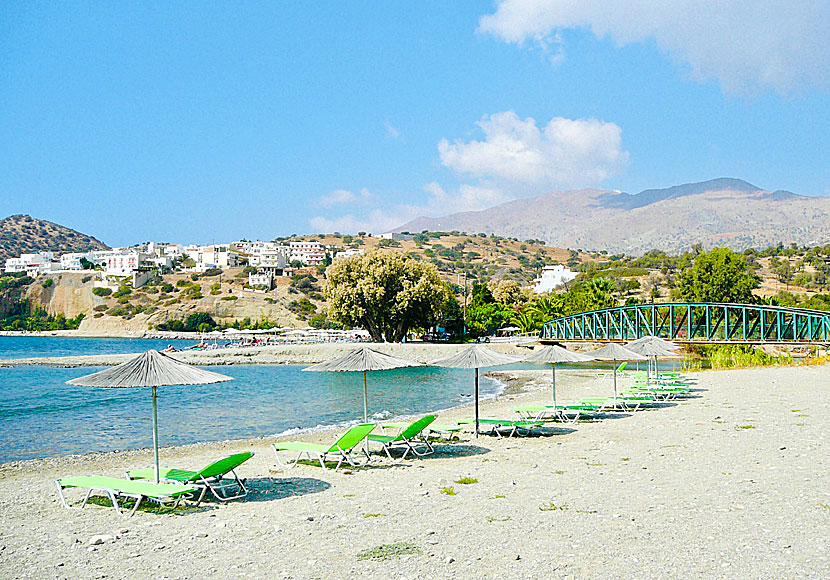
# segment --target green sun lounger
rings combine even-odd
[[[359,467],[352,455],[354,448],[375,428],[374,424],[369,423],[355,425],[343,434],[333,445],[329,446],[303,442],[281,442],[272,444],[278,464],[287,469],[293,468],[304,455],[310,460],[317,458],[324,470],[326,460],[337,461],[335,472],[344,461],[354,467]],[[279,451],[296,451],[299,455],[291,462],[285,463],[280,459]]]
[[[527,435],[537,428],[541,427],[545,424],[541,421],[523,420],[489,419],[479,419],[479,424],[489,426],[490,428],[489,433],[497,436],[502,437],[502,430],[508,429],[507,437]],[[475,419],[462,419],[457,422],[460,424],[475,424]]]
[[[434,452],[434,448],[423,434],[426,427],[435,421],[436,415],[428,415],[415,421],[404,428],[396,435],[387,435],[370,433],[366,438],[371,442],[376,442],[381,443],[382,447],[388,458],[394,461],[402,461],[410,451],[419,456],[427,455]],[[402,446],[405,450],[400,459],[394,460],[391,454],[391,449]],[[418,444],[422,444],[426,448],[424,452],[420,452],[417,448]]]
[[[582,419],[593,418],[599,413],[584,406],[570,405],[559,405],[555,407],[551,405],[522,405],[512,409],[522,420],[543,421],[550,420],[574,423]]]
[[[579,406],[586,405],[596,406],[598,411],[612,411],[616,410],[631,411],[637,411],[642,405],[652,403],[652,400],[644,397],[625,397],[619,396],[617,397],[583,398],[575,404]]]
[[[202,491],[197,500],[197,505],[201,502],[208,491],[219,501],[227,501],[244,497],[248,494],[244,479],[240,479],[234,470],[255,454],[250,451],[231,455],[212,463],[197,471],[193,471],[178,469],[162,469],[158,475],[161,480],[195,486]],[[146,480],[155,478],[154,468],[127,471],[127,478],[133,480]]]
[[[116,512],[120,515],[124,516],[118,504],[118,498],[132,498],[136,500],[135,505],[129,513],[128,517],[133,515],[142,501],[146,499],[167,507],[174,508],[183,500],[195,493],[197,489],[193,486],[174,483],[163,483],[157,484],[144,481],[133,481],[126,479],[102,476],[74,476],[56,480],[60,498],[64,507],[71,509],[83,509],[93,492],[100,492],[109,497]],[[75,507],[68,504],[64,495],[64,490],[69,488],[87,489],[87,492],[80,506]]]
[[[431,423],[423,430],[430,434],[446,434],[451,438],[453,437],[458,438],[458,434],[462,431],[462,426],[452,423],[441,424]],[[408,423],[386,423],[381,426],[384,428],[403,429],[410,425]]]

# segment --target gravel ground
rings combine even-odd
[[[151,451],[139,450],[0,465],[0,578],[499,578],[827,578],[830,574],[828,522],[830,518],[830,468],[826,440],[830,414],[827,366],[706,372],[697,375],[697,397],[669,406],[551,430],[539,437],[504,439],[465,435],[458,444],[439,444],[436,455],[395,465],[385,460],[349,474],[303,465],[285,472],[277,469],[268,440],[212,443],[162,450],[164,464],[195,468],[228,452],[251,449],[257,454],[239,470],[253,490],[247,499],[169,514],[144,513],[125,520],[101,505],[74,512],[60,507],[54,483],[56,477],[85,474],[121,475],[124,469],[150,465]],[[517,371],[517,388],[483,406],[484,417],[505,417],[514,404],[547,400],[547,372]],[[561,401],[610,391],[609,382],[586,372],[558,372]],[[331,441],[333,432],[304,433],[305,440]],[[439,419],[470,415],[470,407],[444,412]],[[384,559],[363,558],[360,553],[371,549]],[[89,545],[94,535],[104,535],[100,544]],[[462,477],[477,479],[476,483],[455,483]],[[456,495],[440,493],[451,486]]]

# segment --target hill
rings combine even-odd
[[[591,189],[551,192],[536,197],[516,200],[480,211],[458,213],[436,218],[421,217],[399,227],[397,232],[448,231],[480,232],[508,237],[541,239],[551,246],[641,254],[653,249],[674,253],[686,251],[699,242],[705,247],[727,246],[737,250],[779,244],[824,245],[830,238],[830,197],[808,197],[785,191],[766,191],[739,179],[723,178],[704,182],[644,191],[636,195],[615,191]]]
[[[17,213],[0,221],[0,269],[4,266],[6,259],[18,256],[23,253],[41,251],[52,251],[57,254],[76,251],[102,250],[109,249],[106,245],[92,237],[58,224]]]

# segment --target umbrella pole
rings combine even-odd
[[[476,437],[480,436],[479,435],[479,369],[475,367],[475,427]]]
[[[615,400],[617,397],[617,370],[616,359],[614,359],[613,362],[613,368],[614,390],[614,394]]]
[[[368,402],[367,377],[367,373],[364,369],[363,374],[363,379],[364,387],[363,391],[364,397],[364,423],[368,423]],[[364,438],[364,452],[366,457],[370,459],[369,453],[368,438]]]
[[[156,385],[152,387],[153,433],[154,455],[154,467],[155,483],[158,484],[160,479],[159,454],[158,426],[157,409],[157,390]]]
[[[363,379],[364,387],[363,391],[364,397],[364,423],[368,423],[368,406],[367,399],[368,401],[367,388],[367,372],[363,370]]]
[[[553,403],[554,409],[555,411],[557,405],[556,396],[556,364],[552,364],[552,383],[553,399]]]

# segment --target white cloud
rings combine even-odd
[[[391,125],[388,122],[384,124],[388,136],[397,141],[400,137],[400,131],[396,128]]]
[[[533,118],[521,119],[513,110],[486,116],[477,123],[484,133],[485,140],[449,143],[445,138],[438,145],[441,163],[459,173],[494,182],[502,192],[531,187],[540,190],[555,188],[572,188],[596,185],[619,170],[628,159],[628,153],[621,147],[621,128],[615,124],[592,119],[573,120],[559,117],[554,118],[544,127],[538,126]]]
[[[374,206],[373,210],[358,214],[353,212],[337,217],[315,216],[309,222],[315,231],[354,233],[360,231],[379,233],[388,231],[419,216],[440,216],[458,212],[482,210],[527,195],[536,195],[555,188],[573,188],[597,185],[624,165],[629,155],[621,147],[621,129],[615,124],[592,119],[574,120],[556,117],[541,128],[533,118],[521,119],[513,110],[486,116],[477,123],[484,134],[484,140],[452,143],[444,139],[437,145],[442,164],[460,174],[473,179],[476,183],[463,183],[449,191],[436,182],[427,183],[423,188],[428,196],[423,204],[400,204],[381,206],[381,201],[364,188],[357,195],[346,189],[336,190],[319,199],[317,205],[328,208],[336,205],[361,204]]]
[[[558,33],[565,29],[588,28],[599,38],[608,36],[621,46],[653,39],[661,50],[690,69],[692,76],[698,80],[717,79],[726,92],[749,95],[763,88],[772,88],[783,94],[811,87],[827,87],[830,82],[830,3],[824,0],[664,0],[658,2],[642,0],[501,0],[495,13],[482,16],[479,23],[479,32],[492,34],[504,41],[521,45],[531,42],[546,48],[558,39]]]
[[[357,193],[343,189],[338,189],[322,196],[316,200],[315,205],[323,207],[330,207],[336,205],[359,204],[366,204],[371,202],[373,196],[368,189],[364,188]]]
[[[380,233],[388,231],[406,222],[408,218],[403,217],[397,212],[389,212],[379,209],[375,209],[362,216],[356,217],[353,213],[331,219],[321,216],[312,217],[309,221],[311,227],[317,232],[331,233],[331,232],[354,233],[361,231],[373,233]]]

